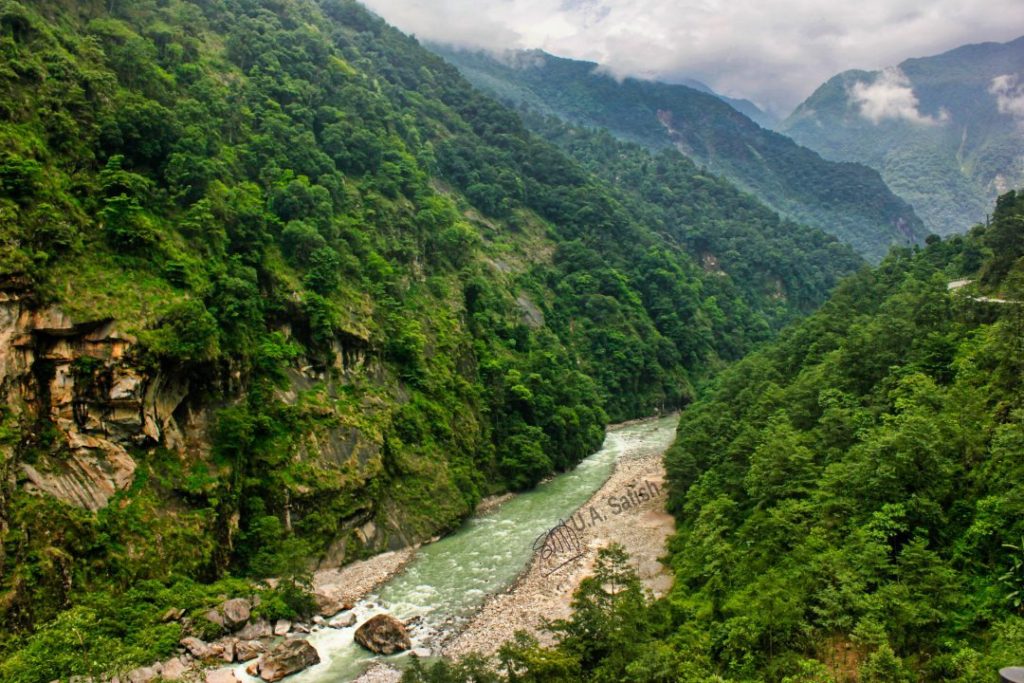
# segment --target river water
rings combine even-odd
[[[610,475],[618,457],[664,451],[673,441],[678,415],[640,421],[610,430],[600,451],[582,461],[573,471],[565,473],[509,500],[485,514],[469,519],[458,531],[420,549],[405,569],[354,606],[358,626],[375,614],[388,613],[403,621],[419,618],[411,633],[414,648],[431,646],[431,640],[443,631],[450,631],[478,609],[486,597],[510,586],[530,561],[536,539],[582,506]],[[375,658],[401,665],[407,654],[384,658],[376,657],[353,642],[355,627],[343,629],[325,629],[311,634],[309,640],[319,652],[322,663],[288,679],[289,683],[341,683],[355,679]],[[235,674],[247,681],[258,681],[244,674],[244,665]]]

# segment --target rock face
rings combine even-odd
[[[377,654],[389,655],[407,650],[412,647],[408,633],[403,623],[388,615],[377,615],[360,626],[355,633],[355,641],[368,650]]]
[[[269,683],[281,680],[284,677],[303,670],[320,662],[320,658],[315,648],[305,640],[299,639],[291,639],[280,643],[262,657],[258,664],[258,673],[261,678]]]
[[[19,468],[27,489],[49,494],[65,502],[93,511],[105,507],[112,496],[128,487],[134,479],[136,464],[127,451],[127,446],[173,441],[172,434],[180,433],[172,415],[187,393],[187,385],[177,379],[150,377],[133,362],[130,352],[137,339],[119,330],[112,320],[75,321],[57,307],[35,308],[32,293],[6,282],[0,285],[0,393],[7,405],[19,412],[52,421],[63,438],[52,456],[46,454],[33,464],[21,463]]]

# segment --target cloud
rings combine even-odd
[[[850,86],[848,93],[852,102],[858,105],[860,114],[877,125],[884,120],[900,120],[921,125],[935,125],[949,120],[948,112],[942,110],[938,116],[934,117],[922,114],[919,109],[919,101],[912,88],[909,78],[898,68],[891,67],[884,70],[870,83],[859,81]]]
[[[849,68],[880,69],[909,57],[935,54],[966,43],[1017,38],[1024,26],[1024,3],[1019,0],[928,0],[864,0],[826,3],[819,0],[362,0],[368,7],[399,28],[420,38],[491,51],[540,48],[556,55],[599,62],[616,75],[676,80],[688,77],[703,81],[725,96],[746,97],[784,115],[832,75]]]
[[[1019,84],[1017,75],[1006,74],[994,78],[989,89],[989,93],[995,96],[998,110],[1002,114],[1011,116],[1024,126],[1024,84]]]

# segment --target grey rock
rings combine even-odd
[[[228,600],[221,604],[220,611],[223,617],[223,625],[229,630],[234,631],[240,628],[247,623],[251,615],[251,605],[248,600],[241,598],[237,598]]]
[[[189,669],[188,664],[178,657],[166,661],[162,665],[162,669],[160,675],[163,680],[168,681],[177,681],[181,680]]]
[[[194,657],[198,659],[207,659],[210,655],[210,648],[208,644],[197,638],[193,637],[185,637],[178,642]]]
[[[328,627],[337,629],[346,628],[356,625],[357,617],[353,612],[348,611],[332,619],[328,623]]]
[[[211,609],[204,614],[204,618],[208,621],[219,626],[223,628],[225,625],[224,616],[216,609]]]
[[[377,654],[389,655],[408,650],[412,647],[408,633],[403,623],[388,615],[381,614],[374,617],[364,623],[356,630],[354,638],[356,642],[368,650]]]
[[[229,669],[217,669],[215,670],[208,670],[205,674],[205,683],[239,683],[239,679],[235,675],[233,671]]]
[[[236,635],[240,640],[255,640],[261,638],[268,638],[274,635],[274,629],[267,620],[260,620],[258,621],[251,621],[244,626]]]
[[[235,646],[235,657],[238,662],[246,662],[257,658],[260,654],[264,653],[266,649],[260,641],[256,640],[240,640]]]
[[[273,635],[278,636],[284,636],[291,630],[292,626],[291,622],[283,619],[279,619],[275,624],[273,628]]]
[[[259,676],[269,683],[273,683],[287,676],[303,670],[320,662],[320,657],[316,650],[308,641],[300,639],[289,639],[277,645],[261,658],[258,665]]]

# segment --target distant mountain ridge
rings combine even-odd
[[[771,113],[762,109],[752,101],[744,98],[732,98],[717,92],[706,84],[698,80],[690,78],[679,79],[676,83],[714,96],[746,116],[766,130],[773,130],[781,121]]]
[[[933,57],[909,59],[894,68],[875,72],[855,70],[840,73],[821,86],[780,125],[779,130],[829,159],[864,163],[879,171],[892,190],[910,203],[932,231],[943,235],[983,221],[996,196],[1024,182],[1024,36],[1010,42],[966,45]]]
[[[877,172],[862,165],[832,163],[782,135],[766,130],[715,95],[691,87],[631,79],[620,81],[601,73],[598,64],[561,58],[538,51],[510,52],[499,58],[486,53],[464,51],[437,45],[427,46],[457,67],[469,81],[508,102],[579,125],[606,129],[621,140],[640,144],[654,151],[675,147],[697,163],[752,193],[782,215],[832,234],[872,259],[880,259],[892,244],[917,244],[929,233],[911,207],[888,189]]]

